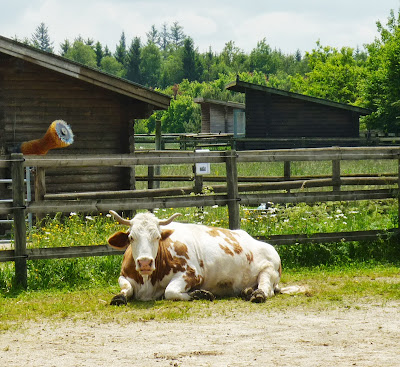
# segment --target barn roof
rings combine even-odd
[[[224,101],[211,99],[207,98],[200,97],[194,99],[194,102],[200,104],[211,104],[228,107],[240,109],[244,109],[245,108],[245,104],[244,103],[228,101]]]
[[[0,36],[0,52],[25,61],[57,72],[104,89],[153,105],[155,109],[168,109],[170,102],[170,97],[164,94],[157,92],[138,84],[114,76],[54,54],[42,51],[36,48],[21,43],[2,36]]]
[[[260,91],[266,93],[284,96],[296,99],[319,104],[341,109],[347,110],[356,113],[360,115],[367,115],[373,112],[368,109],[363,108],[354,106],[348,104],[340,103],[328,100],[296,93],[274,88],[242,81],[238,78],[234,81],[229,83],[224,87],[227,89],[238,92],[246,93],[247,90],[253,90]]]

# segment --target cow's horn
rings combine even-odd
[[[175,218],[181,215],[181,213],[176,213],[174,214],[167,219],[163,220],[159,220],[159,224],[162,225],[167,225],[171,223]]]
[[[111,210],[109,212],[114,218],[117,222],[123,225],[131,226],[131,222],[129,220],[125,219],[118,215],[115,211]]]

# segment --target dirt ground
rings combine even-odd
[[[346,309],[315,311],[294,310],[264,314],[260,312],[245,314],[240,313],[227,316],[186,321],[161,322],[157,321],[139,322],[122,325],[114,323],[100,324],[94,321],[70,321],[32,323],[0,334],[0,366],[17,367],[59,367],[142,366],[222,366],[336,366],[400,366],[400,301],[384,305],[363,305]]]

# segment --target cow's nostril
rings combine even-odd
[[[151,259],[140,259],[142,260],[138,260],[139,269],[140,268],[147,268],[151,267],[153,260]]]

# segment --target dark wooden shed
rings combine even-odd
[[[4,37],[0,36],[0,155],[6,155],[18,143],[42,137],[52,121],[59,119],[65,120],[70,126],[75,136],[73,144],[66,148],[49,151],[48,155],[57,154],[81,155],[86,154],[125,154],[134,152],[134,119],[148,118],[155,110],[168,109],[170,97],[134,83],[113,76],[53,54],[42,51]],[[128,168],[99,168],[65,169],[61,172],[46,171],[46,187],[48,193],[99,190],[115,190],[132,188],[134,181]],[[9,174],[3,170],[0,174],[0,178]],[[0,185],[0,192],[4,189],[4,185]]]
[[[344,140],[351,138],[359,139],[359,116],[370,114],[369,110],[362,108],[304,95],[237,80],[226,85],[227,89],[245,94],[246,138],[252,138],[253,142],[239,142],[238,149],[288,148],[302,146],[322,146],[341,145]],[[268,139],[262,143],[261,139]]]
[[[205,98],[197,98],[193,101],[201,105],[201,116],[202,120],[201,129],[201,133],[212,133],[216,134],[225,133],[232,134],[235,136],[240,136],[244,135],[244,127],[245,123],[244,112],[245,107],[244,103],[222,101]]]

